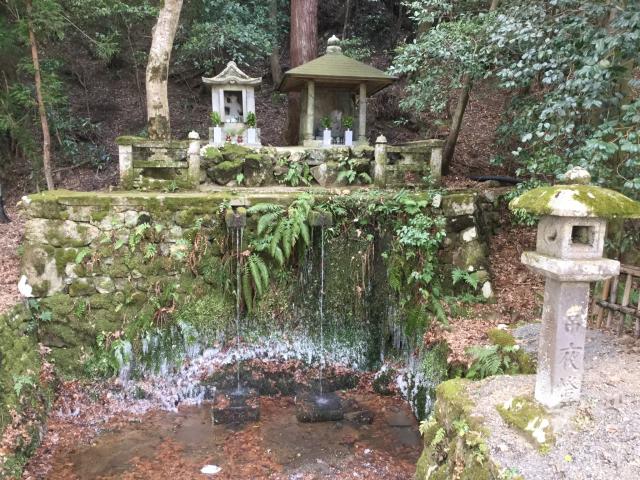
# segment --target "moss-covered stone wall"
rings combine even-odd
[[[43,317],[37,323],[37,338],[52,351],[52,357],[61,370],[75,372],[85,369],[97,341],[112,345],[121,336],[186,321],[216,340],[231,326],[235,315],[235,244],[223,220],[226,209],[266,202],[289,206],[301,191],[271,191],[267,189],[230,189],[223,192],[202,193],[84,192],[57,191],[29,196],[22,201],[27,218],[23,251],[23,270]],[[325,332],[330,352],[344,352],[353,364],[363,367],[375,365],[385,344],[394,344],[389,338],[395,334],[388,316],[395,310],[384,306],[397,300],[389,292],[383,248],[385,232],[365,236],[344,226],[332,229],[326,236],[325,283]],[[313,229],[311,247],[295,253],[297,268],[272,270],[269,285],[251,312],[243,312],[244,335],[257,337],[279,331],[286,334],[299,329],[305,337],[317,335],[319,279],[319,228]],[[430,210],[445,217],[447,234],[441,254],[441,268],[476,272],[482,282],[488,282],[486,237],[494,219],[493,196],[480,192],[459,192],[442,195]],[[354,194],[350,190],[310,189],[317,202]],[[250,215],[243,239],[245,246],[254,238],[259,215]]]
[[[42,352],[38,345],[34,329],[34,314],[21,305],[0,316],[0,439],[0,478],[19,478],[22,467],[37,446],[43,433],[43,423],[48,409],[52,401],[53,383],[52,373],[47,364],[42,359]]]

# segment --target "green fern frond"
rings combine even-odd
[[[272,227],[279,218],[283,212],[271,212],[263,215],[260,218],[257,225],[257,234],[262,235],[268,227]]]
[[[248,214],[260,214],[277,213],[281,213],[285,210],[281,205],[269,203],[259,203],[252,206],[247,209]]]
[[[242,296],[247,310],[250,314],[253,309],[253,291],[251,287],[250,275],[250,271],[246,266],[242,278]]]

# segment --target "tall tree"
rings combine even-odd
[[[278,0],[270,0],[269,18],[275,30],[273,48],[270,57],[270,61],[271,73],[274,86],[276,86],[280,83],[282,76],[282,69],[280,63],[280,48],[278,36]]]
[[[32,60],[34,71],[35,87],[42,132],[43,138],[43,169],[46,181],[47,187],[50,190],[55,188],[52,172],[51,163],[51,139],[46,109],[42,92],[42,83],[38,50],[38,46],[33,24],[33,10],[31,0],[26,0],[27,22],[28,33]]]
[[[163,6],[159,12],[157,21],[152,33],[152,40],[146,72],[147,122],[149,139],[168,139],[170,135],[169,106],[167,88],[171,53],[181,11],[183,0],[164,0]]]
[[[317,24],[318,0],[291,0],[291,19],[290,46],[291,68],[293,68],[314,59],[317,55],[317,39],[318,29]],[[299,140],[300,116],[300,97],[298,93],[290,93],[288,105],[288,118],[287,139],[289,143],[293,145],[298,144]]]
[[[468,73],[464,73],[462,80],[462,87],[460,91],[457,104],[452,119],[448,135],[443,149],[442,170],[442,174],[448,174],[450,169],[459,135],[461,129],[464,116],[473,84],[473,76]],[[497,10],[500,4],[500,0],[492,0],[489,9],[490,12]]]

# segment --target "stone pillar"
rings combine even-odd
[[[188,173],[190,182],[194,188],[197,188],[200,182],[200,138],[198,133],[194,131],[191,131],[188,136],[189,140],[188,159]]]
[[[314,120],[315,98],[315,85],[314,81],[307,81],[307,106],[306,119],[305,140],[313,140],[314,136]]]
[[[545,285],[542,325],[539,339],[538,372],[536,379],[535,395],[537,400],[546,405],[553,406],[566,402],[579,400],[583,372],[584,368],[583,363],[586,332],[589,294],[589,282],[564,282],[548,278]]]
[[[374,157],[375,161],[374,168],[374,184],[379,187],[383,187],[386,186],[386,178],[387,154],[387,139],[381,134],[376,140],[374,152]]]
[[[366,130],[367,103],[366,88],[366,84],[361,82],[359,90],[359,122],[358,143],[367,143]]]
[[[245,120],[249,112],[256,113],[255,104],[255,93],[253,88],[247,88],[246,91],[246,101]]]
[[[132,180],[133,172],[133,145],[119,145],[119,162],[120,184],[128,188],[129,187],[128,183]]]
[[[435,182],[440,182],[442,175],[442,159],[443,149],[440,147],[433,147],[431,151],[430,162],[430,171],[431,177]]]
[[[224,111],[223,107],[224,103],[221,103],[221,99],[220,90],[217,88],[211,88],[212,106],[212,112],[218,112],[220,115],[222,121],[224,121]]]

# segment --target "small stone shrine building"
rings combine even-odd
[[[255,113],[255,87],[261,85],[262,77],[252,78],[240,70],[234,61],[230,61],[224,70],[214,77],[209,78],[203,77],[202,79],[204,83],[211,86],[212,112],[218,112],[225,127],[233,125],[230,124],[244,124],[249,113]]]
[[[367,144],[366,128],[367,98],[393,83],[397,78],[368,65],[353,59],[343,54],[337,36],[332,36],[328,41],[327,54],[285,72],[279,88],[281,92],[301,91],[300,143],[305,146],[320,146],[322,142],[322,118],[328,117],[331,121],[332,144],[344,144],[343,118],[353,117],[353,129],[357,134],[356,138],[358,143]]]

